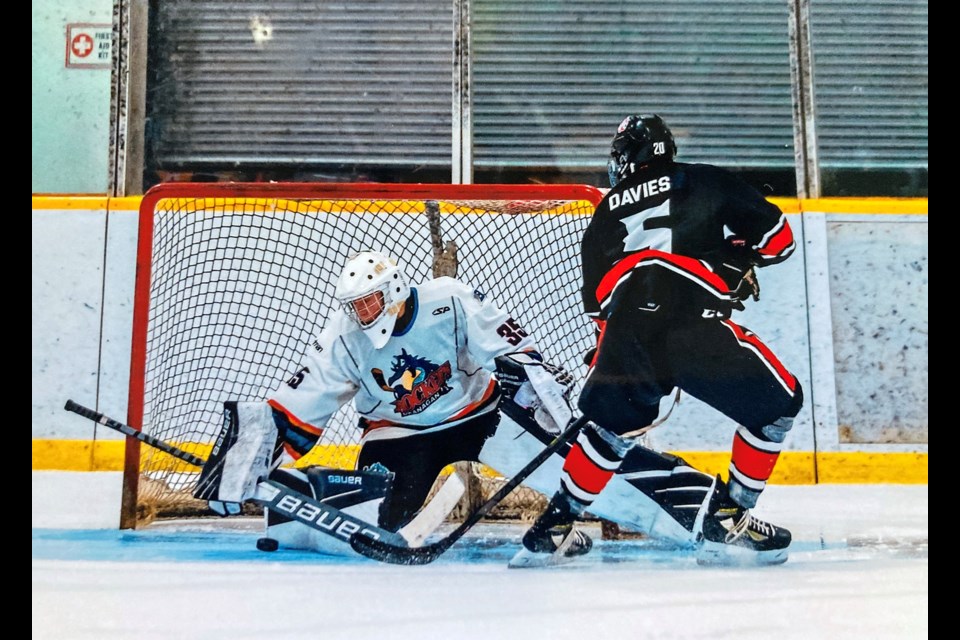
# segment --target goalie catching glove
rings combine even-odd
[[[260,480],[265,478],[281,463],[282,445],[278,438],[278,430],[273,417],[271,407],[264,402],[246,402],[226,401],[224,405],[223,426],[209,458],[204,465],[193,496],[206,501],[211,510],[222,516],[236,515],[240,513],[242,503],[253,495]]]
[[[525,409],[532,411],[535,419],[544,429],[553,434],[559,433],[572,419],[572,410],[570,398],[574,382],[573,376],[561,366],[543,362],[542,358],[537,352],[517,352],[495,357],[496,374],[505,397]]]

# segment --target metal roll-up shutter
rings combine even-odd
[[[472,0],[473,124],[475,167],[502,166],[601,168],[606,164],[610,140],[624,115],[654,111],[663,116],[677,137],[679,161],[715,163],[725,167],[774,168],[794,172],[793,130],[787,1],[733,0],[726,2],[630,0],[528,1]]]
[[[292,167],[297,168],[355,165],[449,168],[451,163],[453,15],[451,0],[390,1],[354,0],[347,2],[168,0],[151,4],[147,134],[148,156],[155,167]]]
[[[928,165],[927,137],[928,115],[928,12],[926,0],[811,0],[810,13],[818,151],[821,168],[877,168],[926,169]]]

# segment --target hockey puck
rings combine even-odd
[[[264,537],[257,540],[256,545],[257,549],[261,551],[271,552],[275,551],[279,548],[279,544],[276,539],[268,538]]]

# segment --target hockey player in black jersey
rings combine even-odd
[[[664,120],[656,115],[631,115],[622,121],[613,139],[608,169],[612,189],[598,205],[581,241],[583,310],[596,322],[597,346],[589,357],[590,368],[577,404],[590,422],[565,458],[559,489],[544,512],[523,537],[523,547],[510,566],[529,566],[558,551],[551,532],[567,529],[590,506],[619,470],[631,443],[620,436],[650,426],[658,417],[660,400],[678,388],[718,410],[740,425],[734,433],[728,483],[717,477],[713,495],[703,521],[697,555],[699,563],[730,562],[732,558],[764,565],[785,562],[791,538],[789,531],[754,518],[750,513],[771,475],[784,442],[804,399],[799,381],[755,334],[730,319],[748,298],[760,299],[755,270],[787,260],[796,248],[792,231],[782,211],[734,174],[715,165],[675,163],[676,143]]]

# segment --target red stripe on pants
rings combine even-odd
[[[738,471],[751,478],[762,481],[768,480],[774,468],[780,452],[769,452],[760,450],[752,446],[737,433],[734,437],[732,449],[732,462]]]
[[[587,456],[579,443],[575,443],[566,457],[563,468],[569,475],[571,479],[577,486],[585,491],[596,495],[600,493],[613,475],[613,471],[604,470],[599,467]]]

